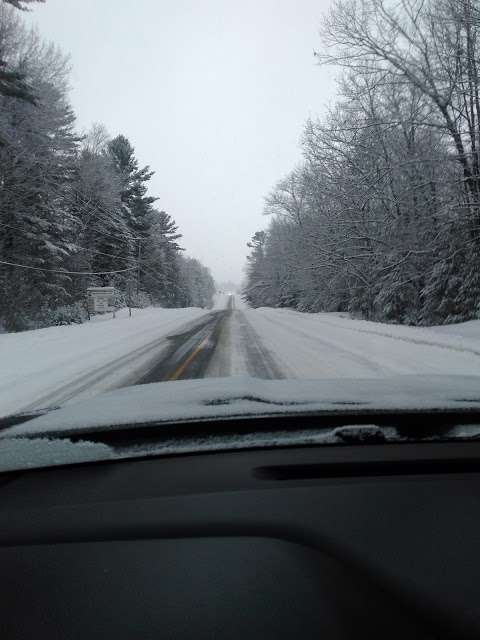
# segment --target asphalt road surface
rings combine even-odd
[[[213,311],[185,332],[169,336],[170,345],[160,358],[136,384],[143,384],[163,381],[243,374],[270,379],[284,377],[270,354],[262,345],[242,311],[235,308],[235,298],[232,294],[228,299],[226,309]]]

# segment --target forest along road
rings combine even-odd
[[[271,379],[284,377],[269,352],[265,349],[242,311],[236,309],[235,295],[228,296],[226,309],[212,311],[194,327],[185,332],[168,336],[171,346],[162,355],[161,359],[145,374],[135,384],[144,384],[163,381],[248,374],[252,376]]]

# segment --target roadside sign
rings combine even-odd
[[[115,298],[115,287],[87,287],[87,301],[89,313],[103,313],[115,311],[115,306],[114,302]]]

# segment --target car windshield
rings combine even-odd
[[[213,420],[219,425],[238,417],[337,415],[320,433],[302,433],[303,443],[374,439],[401,441],[406,435],[385,416],[398,412],[449,412],[449,433],[464,434],[467,421],[475,438],[480,389],[480,5],[474,0],[245,0],[100,2],[93,0],[0,0],[0,468],[12,468],[112,457],[109,443],[78,435],[118,428],[124,432],[146,424],[169,424],[169,448],[188,422]],[[262,433],[263,442],[290,441],[286,425],[280,437],[272,423]],[[446,433],[442,421],[425,431],[429,438]]]

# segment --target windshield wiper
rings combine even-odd
[[[57,409],[60,407],[51,407],[49,408],[41,409],[18,413],[10,415],[5,416],[0,418],[0,431],[8,428],[14,426],[25,423],[33,419],[51,412],[52,411]]]

